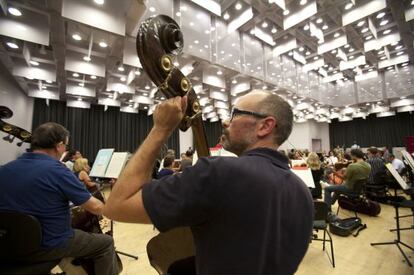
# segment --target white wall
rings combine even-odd
[[[179,150],[178,155],[187,151],[189,147],[192,147],[194,150],[193,145],[193,134],[191,129],[188,129],[188,130],[184,132],[180,130],[179,131]]]
[[[9,108],[13,111],[13,116],[8,119],[4,119],[5,122],[18,126],[29,131],[31,131],[33,113],[33,98],[27,97],[13,81],[6,76],[4,72],[0,72],[0,106],[5,106]],[[7,135],[3,132],[0,132],[0,146],[1,150],[0,159],[0,165],[3,165],[8,162],[15,159],[23,153],[24,153],[26,148],[29,148],[29,144],[23,144],[20,148],[15,144],[21,140],[16,141],[17,139],[12,143],[7,142],[2,139]]]
[[[330,146],[329,135],[329,123],[319,123],[315,121],[311,120],[303,123],[294,123],[291,135],[286,142],[282,144],[279,149],[284,150],[288,150],[294,148],[301,149],[305,149],[312,150],[312,139],[321,139],[322,146],[322,150],[329,151]]]

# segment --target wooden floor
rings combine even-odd
[[[391,241],[396,238],[396,234],[388,230],[395,227],[394,217],[395,211],[393,207],[386,205],[381,205],[382,209],[381,214],[377,217],[372,217],[361,215],[363,222],[367,224],[368,228],[360,232],[359,237],[341,237],[333,235],[336,266],[337,267],[333,268],[326,253],[322,249],[322,242],[312,242],[309,247],[307,253],[296,274],[362,274],[366,275],[371,274],[379,275],[383,274],[402,275],[414,274],[414,268],[410,268],[403,260],[403,257],[395,245],[379,246],[374,247],[370,246],[370,242],[378,242]],[[135,224],[115,223],[114,228],[114,237],[117,250],[136,255],[140,258],[136,260],[124,256],[120,256],[124,267],[122,275],[156,275],[157,273],[150,265],[146,253],[146,244],[151,238],[157,234],[152,225],[141,225]],[[402,240],[408,244],[414,247],[414,230],[407,230],[402,233]],[[407,227],[413,225],[413,217],[401,219],[401,227]],[[339,216],[343,218],[352,216],[352,213],[341,209]],[[414,264],[414,252],[408,249],[404,249],[413,264]],[[411,213],[410,209],[401,209],[401,215]],[[78,275],[83,273],[77,272],[71,272],[66,270],[68,275],[74,274]],[[329,250],[329,243],[327,247]]]

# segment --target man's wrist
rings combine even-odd
[[[151,132],[161,138],[168,139],[171,134],[172,134],[173,130],[173,129],[161,127],[154,125],[151,131]]]

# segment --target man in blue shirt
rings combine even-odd
[[[313,204],[310,192],[306,186],[289,168],[287,158],[276,150],[292,132],[293,114],[289,104],[277,95],[262,91],[254,91],[236,100],[230,120],[224,121],[224,148],[236,154],[240,158],[224,157],[200,158],[194,166],[186,168],[183,172],[150,182],[151,168],[161,147],[183,118],[187,104],[186,97],[177,97],[159,104],[153,115],[154,125],[146,139],[124,169],[104,208],[105,215],[116,220],[129,222],[152,223],[162,232],[181,226],[190,226],[193,234],[196,251],[196,267],[198,275],[209,274],[221,275],[228,274],[294,274],[308,247],[313,225]]]
[[[14,259],[33,262],[47,261],[67,257],[76,257],[89,258],[94,260],[95,273],[111,275],[118,274],[115,251],[112,238],[104,234],[92,234],[71,228],[71,220],[69,202],[81,206],[88,211],[98,215],[102,214],[103,208],[103,203],[92,196],[75,176],[59,159],[65,151],[68,143],[69,133],[62,125],[50,122],[41,125],[35,129],[32,136],[31,147],[33,152],[24,154],[17,159],[5,165],[0,168],[0,210],[26,213],[34,216],[39,220],[42,230],[42,238],[41,249],[29,255],[24,259]]]

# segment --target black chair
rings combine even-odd
[[[338,196],[342,196],[354,201],[361,201],[365,199],[364,195],[364,191],[367,181],[367,179],[360,179],[355,182],[353,192],[351,193],[341,193],[339,192]],[[338,201],[338,206],[336,215],[338,215],[339,214],[340,206]],[[358,215],[356,211],[354,211],[355,217],[358,217]]]
[[[41,227],[39,221],[33,216],[26,214],[11,212],[0,212],[0,274],[15,275],[43,275],[50,274],[50,272],[61,260],[57,260],[38,263],[24,264],[15,260],[18,259],[35,251],[40,247],[42,236]]]
[[[414,248],[401,241],[400,230],[401,232],[400,225],[400,221],[401,216],[399,216],[399,208],[409,208],[414,209],[414,200],[404,200],[406,201],[398,202],[394,201],[389,203],[394,206],[396,214],[395,221],[396,219],[396,225],[397,239],[393,241],[388,242],[372,243],[371,242],[371,246],[384,245],[396,245],[403,256],[408,265],[411,267],[413,266],[404,251],[403,251],[401,246],[404,246],[408,248],[414,252]]]
[[[314,201],[315,215],[313,225],[313,229],[317,232],[313,236],[312,240],[318,241],[322,241],[323,243],[323,251],[325,251],[325,242],[329,242],[330,243],[331,251],[331,256],[330,258],[328,253],[328,257],[333,267],[335,267],[335,261],[334,254],[333,241],[331,236],[328,230],[328,224],[327,220],[328,216],[328,207],[326,203],[321,201]],[[323,239],[318,238],[318,234],[319,230],[323,230]],[[326,235],[328,235],[329,239],[326,238]]]

